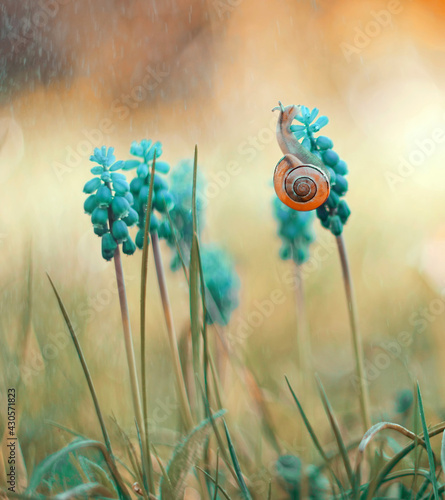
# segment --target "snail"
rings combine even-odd
[[[318,208],[327,200],[330,192],[330,175],[322,160],[302,146],[290,129],[292,122],[300,110],[299,106],[291,105],[284,107],[280,101],[278,106],[271,111],[280,110],[276,131],[278,144],[285,156],[278,162],[274,172],[274,187],[277,195],[282,202],[294,210],[303,211],[308,211]]]

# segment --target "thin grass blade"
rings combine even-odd
[[[225,420],[224,421],[224,427],[229,449],[229,451],[232,461],[236,474],[239,486],[243,495],[246,500],[252,500],[252,498],[245,482],[237,456]]]
[[[304,423],[315,446],[320,455],[325,462],[329,465],[330,461],[323,449],[323,448],[320,442],[301,405],[286,375],[285,379],[289,389],[296,404]]]
[[[339,449],[349,481],[354,490],[355,484],[354,475],[347,450],[340,431],[337,420],[333,412],[332,408],[328,399],[326,393],[319,377],[316,374],[316,380],[319,390],[324,408],[327,415]]]
[[[75,487],[69,490],[59,494],[53,497],[54,500],[69,500],[83,498],[87,497],[90,498],[96,498],[96,497],[113,499],[114,497],[112,493],[110,493],[108,489],[101,485],[96,483],[87,483]]]
[[[194,374],[199,373],[200,329],[199,300],[199,257],[197,243],[197,238],[193,237],[190,255],[189,281],[190,293],[190,310],[191,328],[192,342],[193,360]],[[197,154],[198,156],[197,146],[195,146],[193,180],[192,203],[193,235],[197,234],[198,230],[197,225],[196,188],[197,174]]]
[[[73,327],[68,314],[61,298],[49,274],[47,272],[47,276],[54,292],[59,306],[69,331],[77,352],[91,395],[102,432],[107,449],[111,457],[113,456],[110,439],[104,421],[102,413],[92,379],[82,350],[76,334]]]
[[[228,500],[232,500],[231,499],[227,492],[223,489],[221,485],[219,485],[213,477],[207,472],[198,466],[196,466],[196,470],[197,469],[203,473],[206,477],[208,479],[215,484],[215,486],[216,496],[218,491]],[[218,496],[214,497],[217,498],[217,497]]]
[[[68,456],[72,453],[84,449],[96,449],[101,453],[105,460],[112,476],[119,491],[126,500],[131,500],[131,498],[120,474],[117,469],[115,464],[106,447],[101,442],[90,440],[75,441],[57,452],[45,458],[34,470],[32,476],[31,476],[27,493],[34,494],[45,474],[52,469],[53,466],[65,456]]]
[[[428,428],[426,423],[423,404],[419,385],[417,382],[417,392],[419,408],[420,417],[422,425],[424,436],[425,444],[427,451],[429,466],[430,467],[431,481],[435,500],[439,500],[438,486],[436,477],[435,462],[428,433]]]
[[[286,382],[296,404],[304,423],[315,446],[320,455],[324,461],[338,488],[343,498],[344,494],[344,489],[339,479],[338,479],[331,466],[331,458],[328,457],[324,451],[316,435],[314,430],[307,417],[287,377],[286,375],[285,378]]]

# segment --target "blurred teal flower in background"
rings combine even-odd
[[[186,264],[189,262],[193,231],[192,208],[193,174],[193,161],[189,159],[180,161],[176,167],[172,170],[169,176],[169,180],[171,185],[169,191],[173,200],[172,206],[169,210],[169,215],[176,233],[176,239],[180,247],[182,256]],[[167,216],[164,216],[164,219],[160,225],[158,233],[161,237],[165,238],[168,244],[175,252],[170,265],[173,270],[179,269],[181,265],[180,257],[177,252],[175,238],[171,230],[171,226]],[[197,193],[196,200],[199,237],[204,224],[204,201],[203,192],[205,184],[205,180],[198,169],[197,178]]]
[[[282,240],[282,245],[280,249],[280,257],[284,260],[291,259],[297,264],[302,264],[309,259],[309,246],[315,239],[315,234],[313,228],[313,223],[315,218],[313,212],[300,212],[292,209],[281,202],[279,198],[274,197],[273,204],[275,218],[278,222],[278,234]]]
[[[223,249],[214,244],[201,246],[201,258],[204,280],[206,287],[206,299],[208,312],[205,319],[207,324],[212,324],[216,322],[222,325],[226,325],[229,321],[232,313],[239,306],[239,297],[240,281],[230,257]],[[212,301],[217,308],[219,313],[219,318],[212,314]]]

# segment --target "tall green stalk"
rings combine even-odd
[[[311,351],[309,333],[304,294],[304,288],[301,265],[296,263],[295,268],[296,288],[295,292],[296,312],[297,329],[298,351],[299,349],[298,356],[302,378],[303,385],[307,388],[312,375]]]
[[[297,345],[298,351],[297,356],[299,367],[299,377],[302,397],[300,396],[304,406],[311,408],[313,407],[309,402],[310,395],[314,393],[312,358],[308,326],[304,293],[304,288],[302,272],[302,265],[295,263],[295,281],[296,285],[295,294],[296,311],[297,333]],[[306,433],[302,432],[302,444],[304,448],[309,444]]]
[[[184,426],[188,432],[193,428],[193,420],[185,384],[182,372],[181,363],[178,349],[177,338],[173,318],[172,311],[167,288],[159,241],[157,233],[153,231],[151,238],[158,282],[164,313],[173,365],[177,395],[179,400]]]
[[[128,305],[125,287],[124,277],[121,256],[119,246],[117,246],[114,255],[114,260],[117,284],[120,307],[125,345],[130,378],[132,398],[136,421],[138,427],[140,432],[144,432],[142,407],[141,403],[138,380],[135,356],[132,336],[130,322]]]
[[[151,171],[147,208],[147,213],[145,218],[144,235],[142,258],[141,275],[140,312],[140,338],[141,344],[140,348],[141,362],[142,403],[144,426],[143,456],[145,468],[148,476],[148,490],[149,496],[154,490],[154,477],[152,465],[148,424],[148,403],[146,365],[146,334],[145,330],[146,314],[146,299],[147,285],[148,263],[149,239],[149,229],[152,210],[148,208],[152,206],[154,185],[156,156],[156,149],[155,151]]]
[[[364,370],[364,355],[361,335],[358,326],[358,319],[357,310],[349,264],[343,234],[336,236],[336,238],[341,264],[346,295],[348,306],[349,317],[352,335],[356,367],[356,374],[358,378],[358,386],[361,415],[365,433],[371,426],[370,415],[369,390],[367,381]]]

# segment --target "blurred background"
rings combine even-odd
[[[194,144],[198,144],[200,169],[207,179],[207,223],[202,240],[218,242],[232,255],[242,282],[240,305],[226,330],[229,335],[245,337],[233,347],[257,375],[280,433],[290,451],[300,449],[294,437],[298,424],[283,378],[296,376],[295,300],[289,277],[291,263],[278,259],[279,242],[271,206],[273,169],[282,155],[275,140],[276,113],[270,112],[278,101],[316,107],[331,120],[322,133],[333,139],[335,149],[350,167],[348,202],[353,212],[345,230],[365,345],[374,417],[393,413],[395,391],[411,386],[412,379],[420,379],[430,421],[445,417],[445,389],[441,369],[445,360],[445,124],[444,3],[439,1],[265,0],[95,0],[45,0],[41,2],[5,0],[0,7],[0,255],[0,313],[2,380],[0,390],[3,402],[7,388],[18,384],[19,432],[26,461],[31,465],[69,439],[45,422],[53,420],[92,437],[100,436],[81,370],[44,272],[48,272],[58,287],[77,328],[106,415],[114,414],[124,427],[133,424],[113,266],[100,257],[100,243],[83,211],[83,185],[89,178],[89,156],[95,146],[115,146],[117,159],[128,159],[131,141],[147,138],[163,142],[163,159],[172,165],[193,155]],[[358,404],[351,378],[354,366],[340,264],[332,236],[316,222],[318,256],[308,263],[305,284],[314,366],[321,377],[341,419],[358,421]],[[174,400],[173,380],[162,309],[152,265],[149,276],[148,310],[150,399],[156,409]],[[230,420],[246,442],[256,442],[260,424],[244,391],[228,368],[225,396]],[[182,274],[167,272],[178,333],[188,326],[188,293]],[[140,253],[123,261],[137,344]],[[256,327],[250,326],[250,315],[278,289],[284,297]],[[175,412],[167,409],[160,427],[175,428]],[[326,421],[317,409],[313,414],[323,427]],[[166,264],[171,252],[165,247]]]

